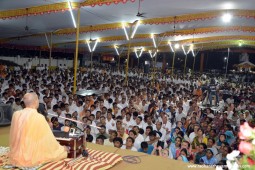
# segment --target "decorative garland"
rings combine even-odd
[[[3,20],[7,19],[11,19],[20,17],[24,16],[28,16],[35,15],[33,16],[60,12],[64,12],[69,10],[68,5],[66,2],[61,2],[63,3],[58,3],[46,5],[36,6],[27,8],[17,9],[12,10],[0,11],[0,19],[4,19]],[[86,1],[82,3],[72,2],[72,7],[75,9],[77,9],[82,6],[91,6],[93,7],[97,5],[99,6],[106,5],[117,4],[123,2],[121,3],[126,3],[129,1],[133,3],[136,0],[86,0]]]

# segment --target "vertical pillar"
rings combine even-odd
[[[77,24],[76,33],[76,47],[74,59],[74,81],[73,94],[77,93],[76,92],[77,86],[76,88],[77,82],[76,83],[77,79],[76,81],[77,73],[77,67],[78,63],[77,65],[78,60],[78,56],[79,40],[79,36],[80,20],[80,8],[78,8],[77,18],[77,22],[76,26]]]
[[[200,71],[202,74],[204,67],[204,53],[201,53],[200,62]]]
[[[52,63],[52,33],[51,31],[50,38],[50,50],[49,63],[49,70],[52,64],[51,61]]]
[[[134,57],[131,57],[130,60],[130,67],[133,68],[134,64]]]
[[[162,70],[163,72],[166,68],[166,53],[163,53],[163,57],[162,66]]]

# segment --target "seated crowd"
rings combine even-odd
[[[2,97],[2,102],[12,105],[14,111],[22,109],[24,105],[21,99],[26,92],[33,92],[37,93],[41,104],[45,105],[46,113],[54,114],[57,116],[47,115],[46,119],[53,130],[64,130],[68,126],[87,133],[87,142],[92,142],[98,144],[150,154],[197,164],[213,165],[218,164],[222,165],[226,164],[226,156],[234,150],[238,149],[239,140],[238,135],[239,128],[244,122],[248,122],[252,127],[254,123],[254,102],[251,97],[254,93],[254,83],[247,85],[224,81],[222,77],[214,77],[197,74],[193,75],[185,75],[181,74],[172,76],[158,72],[156,75],[156,81],[153,81],[151,77],[142,73],[138,70],[131,70],[129,78],[128,86],[125,85],[125,74],[114,71],[106,67],[95,66],[92,70],[87,70],[79,71],[77,77],[77,90],[97,90],[104,91],[104,94],[85,96],[80,96],[72,93],[74,76],[72,71],[66,69],[52,71],[44,70],[37,71],[21,69],[20,71],[8,71],[6,78],[1,80],[0,86]],[[217,94],[219,97],[218,101],[212,99],[216,107],[209,107],[208,93],[200,87],[206,87],[212,78],[217,82]],[[95,125],[85,127],[80,124],[61,118],[64,117],[82,121],[88,125]],[[231,95],[224,99],[223,91],[231,92]],[[93,126],[101,127],[99,129]]]

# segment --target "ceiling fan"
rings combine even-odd
[[[90,35],[90,39],[87,41],[92,42],[97,40],[98,39],[93,39],[91,38],[92,34],[92,24],[90,27],[90,33],[89,31]]]
[[[26,14],[27,12],[26,19],[26,23],[24,29],[25,31],[30,33],[30,31],[36,31],[36,29],[31,29],[28,25],[28,8],[26,8]]]
[[[174,28],[173,26],[174,29],[173,34],[174,36],[182,33],[181,31],[176,31],[176,20],[177,16],[174,16]]]
[[[140,12],[141,8],[141,0],[139,0],[138,11],[136,15],[138,17],[146,18],[145,17],[144,15],[147,13]]]

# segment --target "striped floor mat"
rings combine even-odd
[[[88,158],[80,157],[79,157],[75,159],[70,159],[68,158],[60,161],[54,162],[49,163],[44,165],[39,168],[32,168],[30,169],[49,170],[98,170],[104,170],[108,169],[112,167],[120,161],[123,160],[121,156],[117,154],[100,151],[97,150],[87,149],[89,156]],[[0,167],[5,165],[8,164],[8,157],[3,155],[0,158]],[[26,168],[15,168],[18,169],[28,169]],[[11,167],[8,169],[16,169],[12,167]]]

